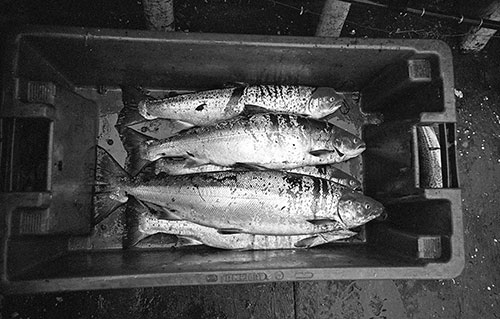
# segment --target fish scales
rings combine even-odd
[[[246,232],[260,234],[306,234],[322,232],[338,229],[338,225],[333,224],[321,225],[314,225],[306,221],[310,219],[336,217],[331,208],[336,206],[341,195],[342,187],[324,180],[317,181],[313,178],[296,176],[274,172],[250,172],[226,172],[198,175],[174,176],[166,179],[122,187],[125,192],[142,200],[177,211],[182,218],[207,226],[221,228],[238,228]],[[326,201],[319,197],[330,197]]]
[[[141,157],[150,161],[154,161],[162,157],[191,157],[201,164],[215,164],[223,166],[231,166],[239,162],[254,164],[268,168],[282,169],[291,168],[307,165],[315,165],[339,162],[359,155],[365,148],[364,143],[357,137],[329,123],[307,119],[302,117],[284,114],[274,114],[269,113],[255,115],[249,118],[222,122],[213,126],[195,128],[182,132],[175,136],[161,141],[149,141],[141,146]],[[321,156],[313,155],[312,150],[326,150]]]
[[[271,105],[273,110],[277,112],[288,112],[298,114],[307,114],[311,112],[309,109],[309,103],[310,97],[315,89],[312,87],[283,85],[273,85],[265,86],[261,85],[259,86],[250,86],[245,88],[244,93],[239,102],[244,105],[251,105],[262,106]]]
[[[359,189],[361,186],[361,182],[356,179],[352,176],[339,169],[336,168],[330,165],[322,165],[320,166],[305,166],[287,170],[288,171],[294,173],[316,177],[326,179],[348,187],[352,189]]]
[[[319,178],[274,170],[254,171],[232,171],[186,175],[170,176],[163,174],[152,177],[143,174],[133,178],[105,151],[98,147],[96,174],[96,192],[94,196],[94,205],[103,215],[108,215],[121,204],[126,203],[131,197],[160,209],[170,211],[170,218],[186,220],[206,226],[216,228],[222,233],[249,233],[267,235],[298,235],[315,234],[356,227],[369,221],[381,214],[384,208],[379,202],[339,184]]]
[[[187,167],[185,160],[172,159],[166,158],[161,158],[155,162],[155,174],[165,173],[169,175],[180,175],[201,173],[222,171],[237,170],[237,168],[227,166],[211,165],[210,164],[196,167]],[[290,172],[305,175],[313,176],[330,180],[353,189],[357,189],[361,187],[361,183],[352,176],[330,165],[323,165],[321,166],[306,166],[285,170]]]
[[[145,118],[149,120],[160,118],[165,118],[166,114],[170,119],[183,120],[188,119],[191,123],[196,124],[204,123],[209,124],[223,120],[232,118],[242,113],[244,106],[238,103],[242,90],[235,88],[229,88],[225,89],[204,91],[193,94],[184,94],[162,100],[146,101],[139,104],[139,113]]]
[[[229,88],[189,93],[157,100],[146,99],[139,102],[138,107],[139,113],[148,120],[163,118],[177,120],[189,123],[194,126],[205,126],[233,118],[244,113],[246,107],[257,107],[270,112],[282,112],[298,114],[317,119],[323,118],[335,112],[342,105],[343,97],[331,88],[322,87],[318,88],[314,87],[285,85],[257,85],[255,86],[240,86],[233,88]]]
[[[254,250],[281,249],[307,248],[350,237],[357,233],[346,230],[339,230],[328,233],[323,233],[319,235],[285,235],[281,236],[271,235],[261,235],[241,233],[235,234],[221,234],[214,228],[204,226],[184,220],[168,220],[160,219],[146,209],[140,207],[132,211],[128,211],[128,214],[134,214],[136,225],[127,225],[130,227],[137,227],[139,232],[140,237],[136,239],[132,237],[139,235],[130,229],[128,235],[132,241],[132,244],[136,244],[139,239],[158,233],[164,233],[176,235],[182,238],[189,238],[209,246],[223,249]]]

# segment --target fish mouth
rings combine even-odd
[[[364,142],[362,142],[358,145],[357,150],[361,150],[362,148],[363,152],[366,148],[366,143]]]
[[[385,210],[381,210],[383,211],[374,219],[378,221],[383,221],[387,220],[388,216],[388,214]]]

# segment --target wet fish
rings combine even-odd
[[[342,185],[354,190],[357,190],[361,188],[361,182],[352,176],[337,168],[331,165],[318,165],[316,166],[305,166],[287,170],[289,172],[320,178],[326,179],[331,181]]]
[[[191,221],[205,226],[217,228],[220,233],[248,233],[268,235],[297,235],[314,234],[333,231],[342,228],[347,229],[359,226],[379,216],[383,210],[382,205],[369,197],[338,184],[319,178],[277,171],[233,171],[175,176],[157,176],[148,180],[140,178],[131,179],[127,173],[104,151],[99,149],[100,154],[96,173],[97,189],[95,200],[96,207],[101,211],[109,211],[126,202],[131,195],[141,201],[166,208],[171,211],[171,218]]]
[[[154,162],[155,174],[165,173],[168,175],[185,175],[203,173],[212,172],[229,171],[236,170],[236,168],[227,166],[222,166],[210,164],[199,166],[193,167],[189,166],[188,161],[184,158],[161,158]]]
[[[125,247],[130,247],[135,246],[138,242],[147,237],[159,233],[164,233],[178,236],[183,244],[203,244],[212,247],[224,249],[251,250],[285,249],[304,248],[308,248],[338,240],[348,238],[357,234],[355,232],[343,229],[314,235],[277,236],[269,235],[259,235],[243,233],[231,234],[220,234],[217,229],[200,225],[195,223],[184,220],[171,220],[161,219],[158,213],[154,214],[146,207],[134,199],[131,199],[127,209],[127,235],[125,243]]]
[[[441,153],[441,149],[439,141],[435,131],[432,126],[417,126],[417,133],[419,154],[420,174],[420,187],[427,188],[442,188],[443,186],[442,170]]]
[[[323,118],[333,113],[342,105],[343,97],[332,88],[324,87],[293,86],[289,85],[258,85],[256,86],[241,86],[183,94],[162,99],[143,98],[138,104],[138,112],[144,119],[151,120],[159,118],[177,120],[192,126],[203,126],[212,125],[221,121],[231,119],[247,111],[260,112],[283,112],[297,114],[317,119]],[[134,88],[122,87],[124,97],[132,96],[134,101],[141,99],[133,95]],[[126,126],[130,119],[122,119],[121,124]],[[138,91],[135,95],[142,94]]]
[[[136,174],[147,164],[163,157],[185,157],[188,161],[188,166],[194,167],[209,164],[214,164],[222,166],[231,166],[240,165],[263,169],[288,169],[304,166],[337,163],[357,156],[367,148],[364,142],[356,136],[330,123],[288,114],[281,114],[263,113],[247,117],[221,122],[212,126],[194,128],[183,131],[176,135],[162,140],[153,140],[130,129],[123,130],[123,143],[129,155],[128,168],[132,174]]]
[[[203,166],[193,167],[186,166],[186,159],[161,158],[154,163],[155,167],[155,174],[165,173],[169,175],[182,175],[212,172],[238,170],[232,167],[207,164]],[[306,166],[285,170],[286,171],[294,173],[322,178],[335,182],[353,189],[360,189],[361,183],[357,179],[341,170],[330,165],[319,165],[317,166]]]

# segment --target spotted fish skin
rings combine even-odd
[[[203,173],[211,172],[228,171],[234,170],[233,167],[214,165],[209,164],[201,166],[191,167],[187,166],[185,158],[180,160],[168,158],[161,158],[154,162],[155,168],[155,174],[165,173],[168,175],[185,175]]]
[[[213,164],[223,166],[231,166],[241,163],[271,169],[288,169],[302,166],[328,164],[341,162],[359,155],[366,147],[363,141],[354,135],[329,123],[287,114],[261,113],[250,117],[225,121],[212,126],[194,128],[181,132],[177,135],[163,140],[151,140],[137,144],[140,159],[146,160],[151,162],[163,157],[185,157],[195,162],[197,166],[208,164]]]
[[[342,105],[343,97],[331,88],[322,87],[318,88],[305,86],[277,85],[259,85],[255,86],[238,87],[204,91],[179,95],[159,100],[146,99],[138,103],[139,113],[148,120],[163,118],[177,120],[192,124],[194,126],[206,126],[236,117],[244,112],[246,106],[258,107],[271,112],[283,112],[297,114],[317,119],[322,118],[333,113]]]
[[[239,104],[238,102],[242,94],[243,89],[235,88],[226,88],[228,89],[212,90],[180,95],[159,100],[144,100],[138,103],[139,113],[145,118],[149,120],[160,118],[165,118],[183,121],[190,123],[194,126],[201,126],[210,125],[218,122],[236,117],[243,112],[243,105]]]
[[[319,166],[306,166],[288,170],[289,172],[311,176],[326,179],[342,185],[352,189],[357,190],[361,188],[361,182],[356,179],[352,176],[339,169],[336,168],[330,165],[323,165]]]
[[[209,227],[217,228],[219,232],[230,233],[246,233],[268,235],[298,235],[315,234],[356,227],[380,215],[383,209],[381,204],[359,192],[354,191],[336,183],[320,178],[278,171],[232,171],[174,176],[160,175],[153,177],[139,176],[135,178],[130,177],[108,153],[98,147],[98,164],[96,168],[96,191],[93,203],[107,215],[121,204],[125,203],[131,198],[170,210],[172,218],[185,220]]]
[[[299,174],[312,176],[329,180],[356,190],[361,188],[361,183],[352,176],[330,165],[324,165],[320,166],[305,166],[286,170],[286,171]],[[233,170],[236,168],[226,166],[210,165],[210,164],[194,167],[188,167],[185,160],[180,160],[165,158],[161,158],[155,162],[155,174],[165,173],[169,175],[182,175]]]
[[[315,225],[307,220],[324,219],[339,220],[336,208],[344,190],[342,186],[319,179],[274,171],[257,171],[235,172],[224,172],[164,177],[146,181],[141,181],[130,184],[122,184],[119,188],[126,196],[131,195],[140,200],[173,210],[181,218],[202,225],[219,229],[237,229],[241,232],[247,233],[271,235],[294,235],[313,234],[341,229],[341,224],[334,222]]]
[[[438,138],[433,128],[429,126],[418,126],[417,130],[419,154],[419,161],[421,170],[420,175],[420,187],[425,188],[442,188],[443,186],[441,155],[441,150]]]
[[[132,246],[145,237],[159,233],[165,233],[178,236],[182,238],[188,238],[211,247],[226,249],[249,250],[287,249],[304,248],[308,248],[338,240],[348,238],[357,233],[348,230],[340,229],[335,231],[313,235],[284,235],[280,236],[270,235],[260,235],[243,233],[231,234],[221,234],[214,228],[204,226],[184,220],[171,220],[161,219],[144,207],[139,207],[132,211],[128,209],[128,214],[132,214],[132,222],[127,225],[128,240]]]

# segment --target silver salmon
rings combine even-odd
[[[343,97],[332,88],[283,85],[258,85],[256,86],[241,86],[230,88],[211,90],[185,94],[158,100],[144,99],[138,103],[138,111],[145,119],[150,120],[160,118],[177,120],[197,126],[205,126],[214,124],[221,121],[230,119],[242,114],[247,109],[258,109],[269,112],[283,112],[297,114],[317,119],[323,118],[335,112],[342,105]]]
[[[186,166],[186,160],[182,159],[162,158],[154,162],[155,174],[165,173],[169,175],[182,175],[212,172],[236,170],[232,167],[214,165],[208,164],[203,166],[193,167]],[[357,179],[341,170],[330,165],[320,165],[316,166],[305,166],[286,170],[286,171],[299,174],[313,176],[326,179],[340,184],[356,190],[361,187],[361,183]]]
[[[417,126],[418,148],[419,163],[421,172],[420,175],[420,187],[425,188],[442,188],[443,186],[442,170],[441,153],[441,149],[439,141],[433,126]]]
[[[186,220],[205,226],[217,228],[220,233],[247,233],[267,235],[302,235],[322,233],[338,230],[339,226],[345,229],[353,228],[368,222],[382,213],[383,207],[380,203],[360,193],[328,180],[302,175],[277,171],[234,171],[174,176],[157,176],[149,179],[131,178],[106,152],[97,165],[96,180],[99,187],[95,203],[98,209],[106,211],[126,202],[131,195],[141,201],[164,207],[173,212],[171,218]]]
[[[365,143],[358,137],[330,123],[288,114],[280,114],[264,113],[218,123],[212,126],[192,128],[166,139],[160,140],[153,140],[131,129],[124,129],[123,134],[123,141],[128,153],[128,169],[134,174],[138,172],[147,164],[163,157],[183,157],[187,159],[192,167],[210,164],[225,166],[241,165],[255,167],[262,169],[288,169],[304,166],[338,163],[357,156],[366,149]]]
[[[337,168],[331,165],[319,165],[315,166],[305,166],[287,170],[289,172],[305,175],[326,179],[342,185],[354,190],[359,190],[361,187],[361,182],[352,176]]]
[[[161,219],[161,214],[154,214],[145,206],[133,199],[127,207],[127,233],[125,243],[126,248],[134,246],[141,240],[151,235],[159,233],[164,233],[178,236],[184,244],[203,244],[212,247],[224,249],[251,250],[287,249],[304,248],[308,248],[351,237],[357,234],[355,232],[343,229],[314,235],[299,235],[285,236],[259,235],[243,233],[231,234],[220,234],[217,229],[200,225],[195,223],[184,220],[171,220]]]

